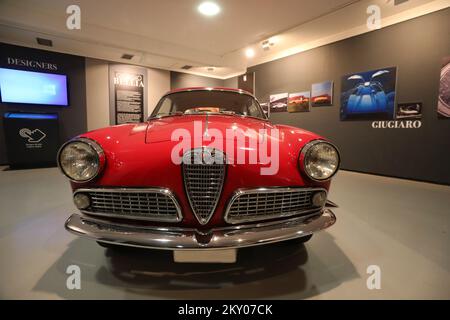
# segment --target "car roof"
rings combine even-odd
[[[223,91],[234,92],[242,94],[246,94],[251,96],[253,97],[255,96],[251,93],[247,91],[241,89],[224,87],[188,87],[186,88],[182,88],[174,89],[170,91],[165,94],[166,95],[179,92],[201,91]]]

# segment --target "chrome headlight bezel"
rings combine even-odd
[[[340,155],[339,151],[336,146],[329,142],[324,140],[313,140],[305,145],[302,149],[300,153],[299,160],[299,164],[303,173],[311,180],[321,182],[328,181],[338,172],[340,165]],[[322,179],[313,176],[309,170],[308,171],[308,166],[307,162],[313,147],[316,147],[321,144],[326,145],[334,149],[337,157],[337,165],[332,174]]]
[[[106,159],[104,152],[101,146],[95,141],[91,139],[87,138],[75,138],[63,144],[59,150],[57,156],[57,163],[59,168],[64,175],[71,181],[77,183],[84,183],[89,182],[95,179],[102,171],[105,165]],[[65,148],[75,143],[81,143],[87,145],[92,152],[95,157],[96,170],[93,175],[85,179],[77,179],[68,174],[61,163],[61,157]]]

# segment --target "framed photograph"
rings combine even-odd
[[[341,90],[340,120],[389,120],[394,119],[395,109],[396,88],[397,68],[395,67],[385,68],[346,75],[342,77]]]
[[[309,112],[310,110],[310,92],[308,91],[303,91],[305,92],[290,93],[288,97],[288,100],[287,111],[291,113],[298,112]]]
[[[438,114],[440,118],[450,118],[450,56],[443,59],[443,61],[440,76],[440,83],[438,99],[438,104],[437,108]]]
[[[282,94],[278,94],[270,95],[270,113],[287,112],[288,94],[289,93],[280,93]]]
[[[422,117],[422,103],[420,102],[415,102],[411,103],[399,103],[397,106],[396,119],[421,119]]]
[[[333,81],[324,81],[326,82],[316,83],[312,84],[311,89],[311,106],[313,107],[324,106],[331,106],[333,102]]]

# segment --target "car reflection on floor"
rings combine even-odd
[[[344,282],[360,277],[355,267],[336,244],[332,236],[325,231],[314,236],[306,245],[293,242],[287,242],[243,249],[239,249],[237,264],[174,264],[171,251],[151,250],[127,247],[116,249],[105,249],[86,239],[73,240],[61,256],[44,274],[33,289],[34,292],[44,292],[67,299],[256,299],[269,299],[276,298],[299,299],[313,297],[339,286]],[[68,290],[66,286],[67,268],[71,265],[81,266],[81,290]]]
[[[172,263],[172,252],[130,248],[106,249],[109,269],[102,272],[110,272],[118,278],[131,284],[162,290],[197,289],[208,288],[218,289],[244,283],[259,281],[295,270],[307,262],[308,254],[304,245],[291,240],[291,242],[242,249],[238,251],[238,263],[229,264]]]

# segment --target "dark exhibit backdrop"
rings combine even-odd
[[[59,117],[59,128],[60,144],[87,130],[86,96],[85,67],[85,58],[77,56],[58,53],[0,43],[0,67],[22,70],[49,73],[67,74],[69,107],[45,106],[27,104],[5,103],[0,103],[0,164],[7,164],[3,124],[3,116],[5,112],[18,112],[57,113]],[[21,65],[11,64],[12,59],[21,59],[15,61]]]
[[[257,98],[263,102],[268,101],[270,95],[279,93],[309,91],[312,83],[334,80],[334,90],[333,107],[311,108],[311,112],[297,113],[271,113],[271,122],[297,126],[317,133],[332,140],[340,149],[342,156],[342,169],[448,184],[450,184],[450,119],[437,119],[437,106],[442,59],[450,54],[450,41],[448,32],[450,28],[450,9],[443,10],[375,31],[307,51],[288,57],[249,68],[247,72],[255,72]],[[340,121],[340,106],[341,76],[381,68],[397,66],[396,103],[422,102],[422,126],[418,129],[372,129],[372,121]]]

